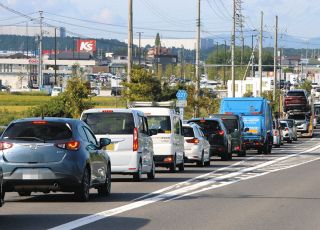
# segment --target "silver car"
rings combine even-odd
[[[4,203],[4,193],[3,178],[3,172],[1,166],[0,169],[0,206],[1,208]],[[1,149],[1,144],[0,147]]]
[[[99,195],[109,195],[111,186],[111,170],[109,156],[102,148],[110,143],[110,139],[101,139],[99,144],[91,130],[83,121],[65,118],[28,118],[14,121],[9,125],[0,138],[0,166],[2,164],[5,189],[5,192],[17,192],[21,196],[28,196],[33,192],[41,192],[48,193],[52,191],[74,192],[77,198],[82,201],[87,201],[89,198],[89,189],[92,187],[98,190]]]
[[[293,140],[296,141],[298,140],[297,128],[294,120],[292,119],[284,119],[284,121],[287,121],[290,129],[292,129],[293,136]]]

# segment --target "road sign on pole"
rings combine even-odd
[[[177,99],[180,100],[186,100],[188,95],[186,90],[178,90],[178,92],[176,94]]]

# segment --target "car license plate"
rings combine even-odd
[[[114,151],[115,144],[114,143],[110,143],[112,144],[107,145],[105,149],[110,151]]]
[[[28,169],[24,171],[22,177],[23,180],[34,180],[39,179],[39,174],[38,170],[32,169]]]

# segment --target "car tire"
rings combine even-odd
[[[18,196],[30,196],[31,194],[31,192],[27,191],[21,191],[17,193],[20,195]]]
[[[170,165],[169,169],[171,173],[175,173],[176,171],[176,156],[174,156],[174,162]]]
[[[178,169],[180,172],[183,172],[185,168],[184,161],[184,155],[183,158],[182,163],[179,164]]]
[[[104,184],[99,187],[98,188],[98,195],[103,196],[109,196],[111,191],[111,167],[109,164],[107,167],[106,179],[104,183]]]
[[[147,178],[150,179],[154,179],[155,177],[155,164],[153,160],[151,171],[148,173],[147,174]]]
[[[238,153],[238,157],[246,157],[246,150],[243,150]]]
[[[133,174],[133,179],[136,183],[137,182],[141,181],[142,175],[142,164],[140,160],[138,166],[138,171]]]
[[[89,200],[89,198],[90,192],[89,194],[90,186],[90,175],[89,168],[86,167],[84,171],[81,183],[78,189],[76,190],[75,195],[78,200],[84,202]]]
[[[196,162],[196,165],[199,167],[204,167],[205,166],[204,155],[204,151],[202,151],[202,153],[201,160]]]

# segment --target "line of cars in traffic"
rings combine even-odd
[[[210,160],[211,156],[217,156],[224,160],[231,160],[234,153],[243,158],[249,149],[254,149],[261,153],[266,154],[270,153],[275,137],[273,130],[271,108],[268,101],[263,98],[226,98],[221,101],[220,114],[214,114],[204,118],[193,118],[186,121],[182,121],[179,114],[173,109],[171,103],[138,102],[132,103],[128,109],[103,108],[91,109],[84,111],[79,119],[39,117],[21,119],[11,122],[0,136],[0,167],[3,171],[3,187],[1,183],[1,205],[3,200],[5,192],[17,192],[21,196],[30,196],[32,192],[73,192],[78,200],[85,201],[89,200],[89,191],[91,187],[97,189],[99,195],[108,196],[111,191],[111,174],[131,175],[134,181],[140,181],[145,173],[148,179],[155,179],[156,167],[163,167],[168,168],[170,172],[184,171],[186,163],[196,163],[198,167],[210,166]],[[295,136],[289,132],[285,135],[286,129],[291,130],[289,121],[280,121],[279,125],[284,135],[281,140],[294,140]]]
[[[90,109],[83,112],[79,119],[41,117],[37,118],[26,118],[12,121],[0,136],[0,167],[4,173],[0,173],[1,195],[0,203],[2,204],[5,192],[17,192],[21,196],[30,196],[32,192],[73,192],[78,200],[86,202],[89,198],[89,191],[91,187],[97,189],[99,195],[108,196],[111,190],[111,174],[119,174],[132,175],[134,181],[140,181],[144,173],[148,179],[155,179],[155,167],[166,167],[171,172],[184,171],[185,162],[196,163],[198,167],[209,166],[211,156],[218,155],[224,160],[232,160],[232,153],[243,154],[244,149],[241,132],[243,125],[239,116],[230,115],[221,117],[214,115],[209,118],[195,118],[183,123],[179,116],[174,109],[162,107],[145,106],[136,104],[134,108],[125,109],[103,108]],[[234,131],[238,131],[237,137],[231,135]]]

